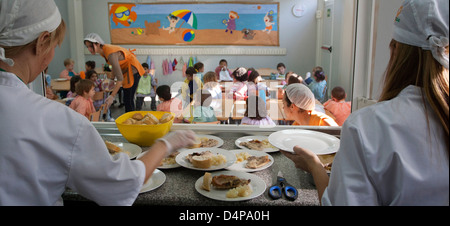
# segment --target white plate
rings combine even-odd
[[[199,138],[203,138],[204,137],[209,139],[213,139],[218,141],[218,144],[210,148],[217,147],[221,147],[224,143],[224,141],[220,138],[216,136],[211,135],[197,134],[198,139]]]
[[[166,178],[165,174],[161,171],[157,169],[155,169],[152,175],[142,187],[140,191],[140,193],[151,191],[159,187],[165,182]]]
[[[129,152],[129,155],[130,159],[136,158],[142,151],[142,148],[137,145],[129,143],[117,142],[111,142],[121,148],[125,152]]]
[[[244,136],[239,138],[235,141],[235,145],[240,148],[250,150],[250,149],[244,146],[240,145],[241,142],[247,142],[253,140],[258,140],[262,141],[268,139],[268,136]],[[279,149],[275,147],[273,148],[266,148],[259,152],[275,152],[279,151]],[[255,150],[258,151],[260,150]]]
[[[260,156],[264,156],[268,155],[270,162],[265,165],[261,167],[256,169],[252,169],[245,167],[245,165],[247,162],[247,160],[237,163],[236,162],[232,165],[231,166],[226,168],[228,170],[238,171],[243,172],[254,172],[263,170],[271,166],[274,162],[274,160],[272,156],[271,155],[264,152],[259,151],[255,150],[238,149],[234,150],[229,150],[236,155],[242,152],[246,152],[251,155],[259,157]]]
[[[228,151],[228,150],[217,148],[197,148],[193,149],[190,149],[182,151],[177,155],[175,159],[178,164],[186,168],[203,171],[209,171],[223,169],[230,166],[235,163],[236,159],[236,158],[235,154]],[[219,154],[221,154],[225,156],[227,160],[227,162],[223,164],[215,166],[211,166],[211,167],[206,169],[198,168],[194,167],[187,159],[186,157],[190,154],[196,152],[200,153],[205,151],[211,151],[214,155]]]
[[[66,81],[69,79],[65,78],[57,78],[53,80],[57,81]]]
[[[201,188],[203,181],[203,176],[198,179],[195,184],[195,188],[200,194],[204,196],[215,200],[226,201],[240,201],[252,199],[257,197],[264,193],[266,189],[266,185],[264,181],[256,175],[248,173],[243,172],[231,171],[220,171],[211,173],[213,177],[222,174],[227,175],[231,175],[236,176],[242,179],[251,179],[250,184],[249,184],[253,191],[249,196],[245,197],[231,198],[226,198],[226,194],[230,189],[215,189],[212,185],[210,191],[207,191]]]
[[[168,164],[156,167],[159,169],[168,169],[177,168],[181,166],[177,163],[173,163],[175,164]],[[137,156],[137,159],[141,158],[143,154],[144,156],[145,152],[143,152]],[[180,152],[182,151],[180,150],[179,150]]]
[[[301,147],[309,150],[319,155],[324,154],[329,154],[337,152],[339,148],[340,144],[340,140],[332,135],[314,131],[297,129],[292,129],[290,130],[283,130],[272,133],[269,137],[269,142],[274,146],[278,148],[289,152],[293,152],[293,147],[297,145]]]

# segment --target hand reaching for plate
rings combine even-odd
[[[322,164],[320,160],[316,154],[306,149],[302,148],[299,146],[294,146],[293,151],[295,152],[294,153],[283,151],[280,152],[283,153],[283,154],[294,162],[296,167],[297,168],[301,169],[309,173],[315,168],[313,167],[321,166],[319,167],[323,168]]]

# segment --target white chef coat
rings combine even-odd
[[[62,204],[61,196],[67,187],[100,205],[131,205],[139,193],[145,177],[145,166],[140,160],[131,161],[126,154],[121,154],[111,158],[101,137],[91,123],[82,115],[62,104],[44,97],[33,92],[13,74],[0,71],[0,197],[0,205],[55,205]]]
[[[428,127],[421,94],[421,88],[414,86],[407,86],[396,98],[367,107],[351,114],[344,124],[341,133],[340,149],[336,155],[332,168],[329,184],[323,195],[322,200],[322,205],[449,205],[449,159],[447,147],[445,143],[445,133],[438,119],[427,102],[426,106],[429,123]]]

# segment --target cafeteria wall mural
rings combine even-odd
[[[218,3],[204,2],[195,2],[191,3],[144,3],[140,4],[120,3],[108,3],[111,44],[165,45],[238,45],[261,46],[279,46],[279,3],[237,2],[222,2]]]

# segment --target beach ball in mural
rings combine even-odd
[[[193,30],[187,29],[189,30],[185,30],[182,35],[184,41],[189,42],[191,42],[195,37],[195,32]]]

